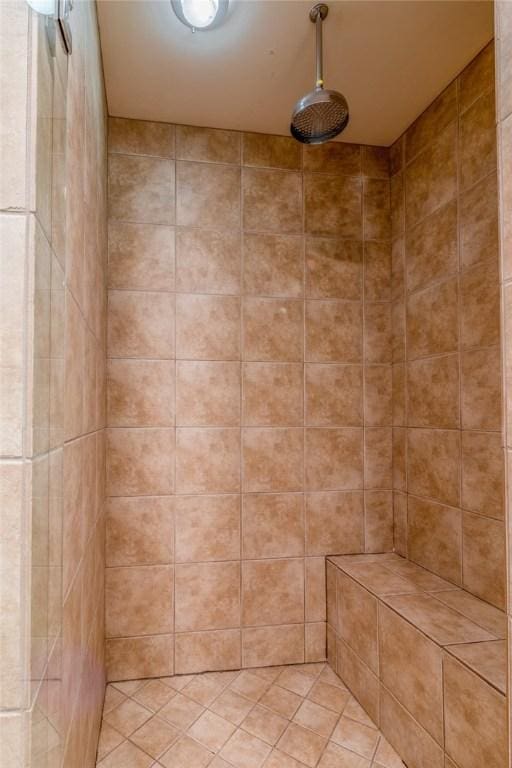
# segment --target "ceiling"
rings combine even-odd
[[[313,0],[232,0],[229,15],[221,26],[209,31],[193,33],[178,21],[168,0],[99,0],[98,8],[109,112],[113,116],[288,135],[291,110],[296,100],[312,88],[314,81],[314,28],[307,16]],[[350,124],[340,138],[344,141],[380,145],[390,145],[493,36],[493,3],[479,0],[329,0],[329,15],[324,26],[324,73],[327,87],[342,91],[349,103],[351,115]]]

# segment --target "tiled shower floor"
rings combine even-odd
[[[107,686],[97,766],[103,768],[248,768],[375,768],[404,768],[403,763],[346,689],[326,664],[307,664],[295,666],[267,668],[115,683]]]

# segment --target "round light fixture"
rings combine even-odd
[[[180,21],[194,31],[202,31],[211,29],[219,25],[226,15],[228,8],[229,0],[171,0],[171,4],[173,9]]]

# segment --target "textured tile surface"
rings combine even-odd
[[[157,768],[274,768],[346,768],[404,768],[400,758],[350,694],[341,681],[324,662],[292,666],[256,668],[249,671],[216,673],[109,684],[107,688],[108,711],[104,712],[97,763],[99,768],[125,768],[129,765]],[[124,701],[114,702],[119,695]]]

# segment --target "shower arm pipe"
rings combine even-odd
[[[323,75],[323,42],[322,25],[323,21],[321,12],[317,12],[315,23],[316,27],[316,88],[323,89],[324,84]]]

